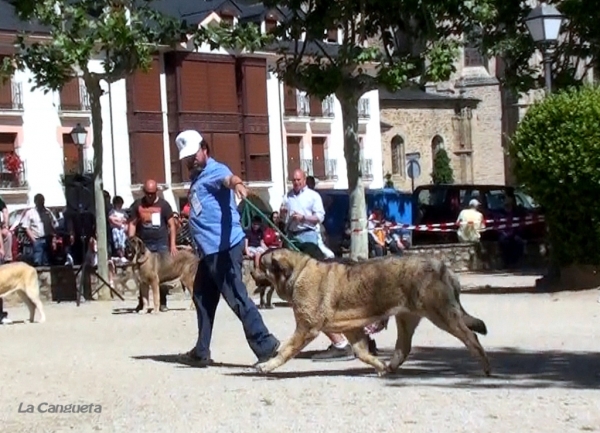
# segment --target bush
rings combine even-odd
[[[559,265],[579,264],[600,265],[600,152],[600,89],[596,87],[584,87],[579,89],[573,89],[549,96],[529,109],[513,137],[509,150],[514,162],[515,175],[535,200],[544,208],[555,259]]]
[[[431,174],[432,180],[434,184],[451,184],[454,182],[453,175],[453,171],[450,163],[450,159],[445,149],[438,149],[434,157],[433,164],[433,170]]]

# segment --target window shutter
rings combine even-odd
[[[60,90],[60,104],[61,110],[66,111],[81,111],[80,84],[79,77],[74,77],[66,83],[64,85]]]
[[[290,86],[286,85],[284,87],[284,110],[286,115],[297,115],[297,96],[296,89]]]

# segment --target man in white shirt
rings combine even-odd
[[[485,227],[485,222],[483,214],[477,210],[480,204],[476,198],[469,201],[469,207],[461,211],[457,219],[456,224],[458,225],[457,234],[460,242],[466,243],[479,242],[480,238],[480,233]]]
[[[285,196],[280,212],[281,217],[286,221],[286,231],[288,236],[297,243],[298,248],[303,252],[318,260],[324,260],[325,256],[318,244],[318,226],[323,222],[325,213],[321,196],[315,191],[306,186],[306,175],[303,171],[298,169],[293,172],[293,189]],[[355,359],[351,346],[342,334],[326,334],[332,343],[327,350],[312,357],[316,361],[338,361]]]
[[[22,226],[26,231],[27,235],[31,241],[32,247],[33,262],[35,266],[48,266],[50,249],[52,242],[52,238],[58,225],[56,218],[49,209],[45,207],[45,197],[41,194],[36,194],[34,198],[35,207],[28,210],[24,216],[22,222]]]

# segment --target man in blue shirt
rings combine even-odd
[[[249,297],[242,279],[242,266],[245,234],[242,228],[233,193],[242,198],[247,197],[247,190],[241,179],[232,173],[228,167],[210,157],[209,145],[197,131],[188,130],[179,134],[176,139],[180,160],[187,164],[191,174],[191,183],[189,195],[190,211],[189,224],[192,236],[201,258],[195,281],[193,298],[196,307],[199,333],[196,347],[185,355],[204,367],[212,363],[210,356],[210,343],[216,310],[221,294],[242,323],[248,344],[257,357],[259,362],[264,362],[277,354],[280,343],[267,329],[255,304]]]

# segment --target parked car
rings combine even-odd
[[[539,216],[543,214],[542,210],[529,195],[520,190],[513,187],[502,185],[471,185],[451,184],[449,185],[425,185],[417,187],[413,194],[413,221],[414,225],[425,224],[438,224],[455,222],[461,210],[467,208],[471,199],[476,198],[481,204],[480,210],[486,219],[496,219],[502,217],[506,198],[509,194],[514,195],[518,211],[522,216]],[[413,231],[413,245],[458,242],[456,232]],[[537,223],[521,228],[521,234],[526,240],[543,238],[546,232],[545,223]],[[496,240],[499,232],[489,229],[482,234],[482,240]]]

